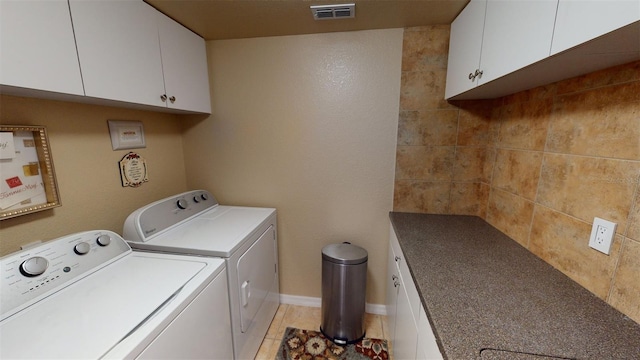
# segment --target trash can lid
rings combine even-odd
[[[322,258],[333,263],[354,265],[366,262],[368,258],[368,254],[366,250],[360,247],[344,241],[343,243],[326,245],[322,250]]]

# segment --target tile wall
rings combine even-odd
[[[430,213],[468,214],[479,216],[634,320],[640,323],[640,167],[640,62],[623,65],[493,100],[444,102],[448,26],[409,28],[405,30],[395,185],[394,210]],[[618,223],[616,237],[609,256],[588,248],[588,241],[593,220],[596,216]]]
[[[397,145],[394,202],[394,211],[467,214],[484,217],[489,193],[489,169],[485,169],[488,145],[490,141],[491,107],[485,102],[469,102],[453,105],[444,100],[449,34],[449,25],[407,28],[404,34],[398,139]]]

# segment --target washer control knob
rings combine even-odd
[[[30,258],[26,260],[20,265],[19,269],[22,274],[27,277],[33,277],[38,276],[44,273],[48,266],[48,261],[45,257],[36,256]]]
[[[82,242],[75,245],[74,250],[75,253],[79,255],[83,255],[87,254],[90,250],[90,245],[86,242]]]
[[[205,193],[203,193],[200,195],[201,199],[205,201],[209,199],[209,196]]]
[[[200,197],[196,196],[195,197],[194,195],[193,200],[195,203],[199,203],[200,201]]]
[[[100,235],[96,240],[97,244],[101,246],[107,246],[110,244],[111,240],[109,236],[105,234],[104,235]]]
[[[181,199],[177,201],[177,204],[178,208],[183,209],[183,210],[187,208],[188,204],[188,203],[185,199]]]

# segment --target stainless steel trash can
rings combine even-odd
[[[365,336],[364,323],[366,284],[368,254],[366,250],[360,247],[346,242],[339,244],[332,244],[325,246],[322,250],[322,297],[321,314],[322,320],[320,329],[323,334],[337,344],[348,344],[357,342]]]

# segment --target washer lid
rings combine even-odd
[[[156,258],[146,257],[142,254],[131,253],[127,256],[78,281],[4,320],[0,324],[0,358],[96,359],[103,356],[129,334],[135,331],[137,327],[183,288],[187,282],[208,265],[197,259],[186,261],[165,258]]]
[[[366,262],[368,258],[368,254],[366,250],[360,247],[346,242],[336,244],[332,244],[325,246],[322,250],[322,255],[323,259],[337,264],[347,264],[351,265],[360,264]]]

